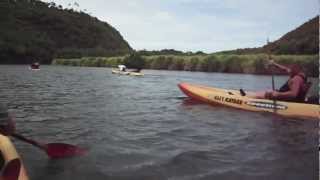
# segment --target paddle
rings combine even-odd
[[[270,68],[272,79],[272,91],[275,91],[275,87],[274,74],[273,70],[271,66],[269,66]],[[276,100],[275,98],[271,98],[273,99],[273,108],[275,114],[277,109],[276,106]],[[268,58],[270,62],[271,60],[270,49],[269,51],[268,49]],[[267,45],[270,43],[268,38],[267,43]]]
[[[274,73],[272,69],[272,67],[270,68],[272,79],[272,91],[275,91],[275,86],[274,77]],[[276,106],[276,99],[275,98],[271,98],[273,99],[273,110],[275,114],[277,109]],[[269,61],[270,59],[270,54],[269,56]]]
[[[84,155],[86,152],[86,150],[73,145],[62,143],[50,143],[46,144],[35,141],[36,140],[29,139],[19,134],[15,133],[11,134],[11,136],[15,138],[33,145],[46,152],[49,157],[54,159],[58,158],[62,158],[74,156],[79,155]]]
[[[50,143],[46,144],[38,142],[29,138],[27,138],[23,136],[20,134],[14,132],[14,127],[11,131],[10,135],[15,138],[33,145],[46,152],[49,157],[53,159],[59,158],[63,158],[70,157],[78,155],[84,155],[87,151],[84,149],[73,145],[62,143]],[[12,127],[16,126],[13,124],[15,124],[12,117],[11,116],[8,126]]]

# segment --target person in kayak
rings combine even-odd
[[[302,69],[299,65],[295,64],[290,67],[290,68],[280,64],[276,63],[272,60],[271,59],[270,64],[282,70],[286,71],[289,75],[290,76],[288,80],[279,90],[269,91],[258,92],[252,95],[248,94],[248,96],[250,96],[254,98],[267,99],[273,99],[286,101],[299,102],[303,102],[305,101],[305,97],[309,88],[311,84],[308,84],[306,75],[303,73]],[[241,95],[245,95],[246,93],[241,89],[240,91]]]
[[[119,71],[126,72],[126,66],[124,65],[118,65],[118,67]]]

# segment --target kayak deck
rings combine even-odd
[[[178,86],[185,94],[191,98],[211,104],[218,105],[222,105],[240,109],[252,111],[270,112],[285,116],[312,118],[313,119],[319,119],[319,105],[299,103],[279,101],[275,101],[266,99],[258,99],[252,98],[245,96],[241,96],[239,91],[222,89],[204,86],[185,83],[180,83]]]
[[[27,180],[29,179],[27,175],[26,171],[21,159],[16,150],[14,146],[9,138],[0,134],[0,149],[2,157],[4,161],[4,166],[8,165],[9,163],[13,162],[13,160],[20,162],[21,164],[19,172],[19,176],[18,180]],[[12,163],[15,164],[17,164],[16,163]],[[3,169],[2,170],[3,172]]]

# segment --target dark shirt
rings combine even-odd
[[[289,85],[289,81],[295,77],[296,76],[297,76],[301,77],[304,81],[305,82],[301,85],[300,86],[299,91],[296,97],[295,97],[280,99],[285,101],[300,102],[304,102],[306,94],[307,94],[307,88],[305,88],[305,87],[307,83],[307,79],[303,74],[299,74],[297,75],[296,75],[288,80],[278,91],[279,92],[286,92],[291,90]]]

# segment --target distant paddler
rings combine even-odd
[[[112,73],[115,74],[123,75],[138,76],[142,76],[145,74],[141,73],[141,68],[137,68],[132,70],[127,71],[127,67],[124,65],[118,65],[118,69],[112,69]]]
[[[125,65],[118,65],[118,67],[119,71],[124,72],[126,72],[126,68],[127,69]]]
[[[112,73],[114,74],[125,75],[129,75],[130,72],[127,72],[126,69],[127,69],[125,65],[118,65],[118,68],[116,69],[112,69]]]
[[[30,69],[33,70],[39,70],[40,68],[40,64],[38,62],[34,62],[36,63],[33,63],[30,65]]]

